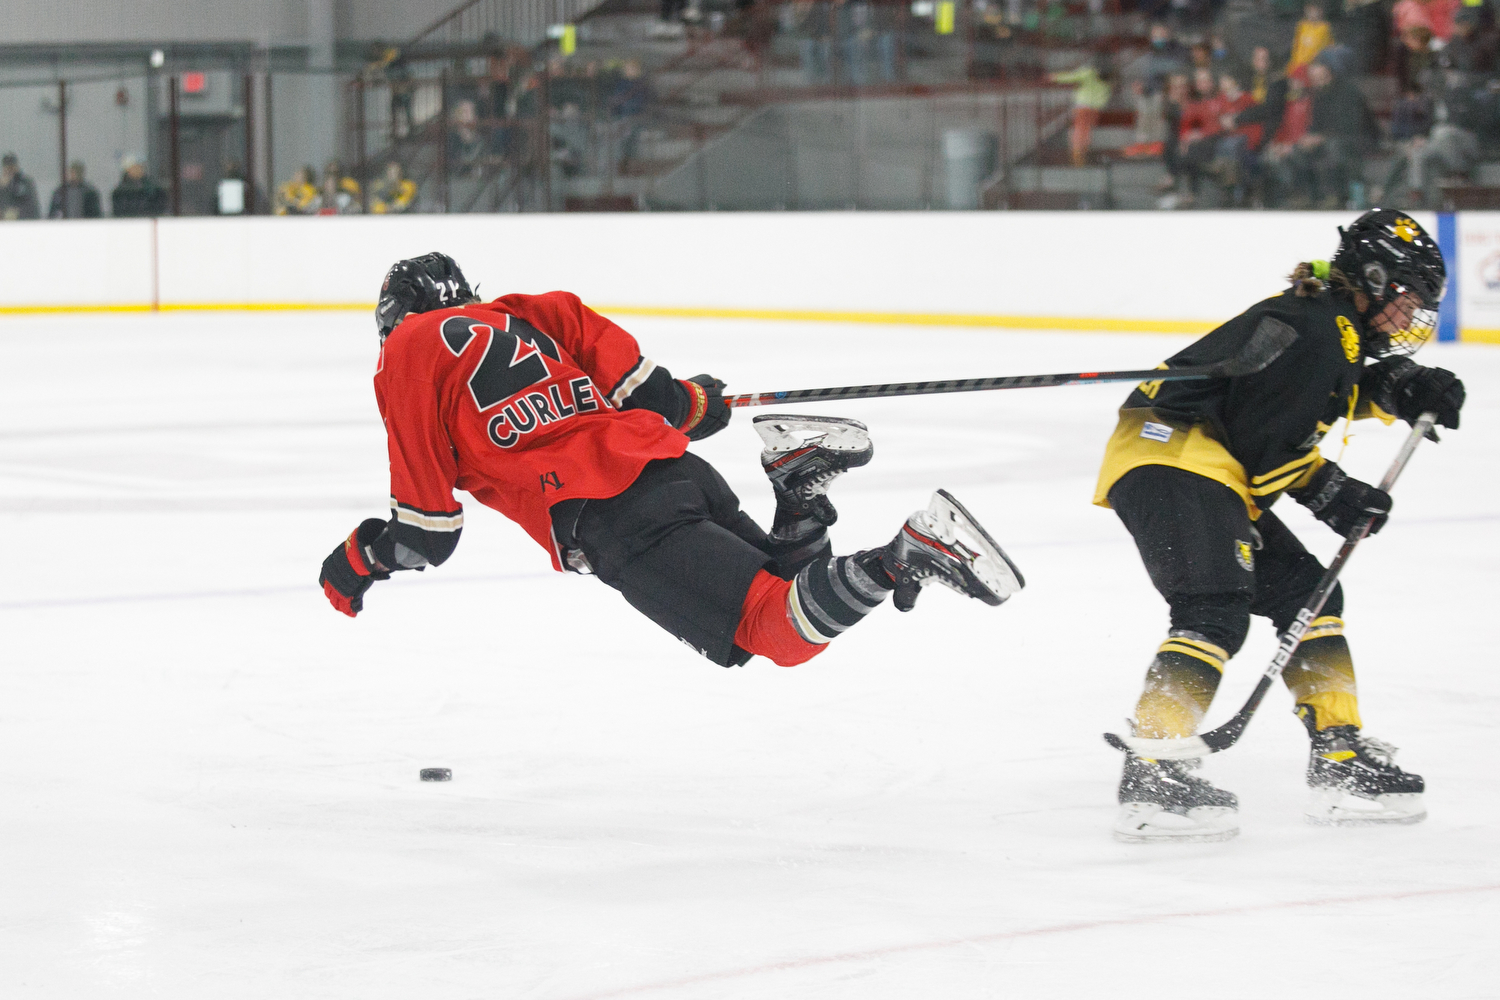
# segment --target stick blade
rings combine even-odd
[[[1171,739],[1161,739],[1143,738],[1106,733],[1103,738],[1113,747],[1143,758],[1165,760],[1175,760],[1199,758],[1216,752],[1199,736]]]
[[[1233,377],[1254,374],[1263,370],[1283,354],[1298,338],[1297,331],[1290,325],[1274,317],[1266,316],[1261,321],[1239,355],[1225,363],[1221,369],[1226,377]]]

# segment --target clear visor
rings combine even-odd
[[[1395,286],[1396,297],[1373,317],[1369,325],[1374,332],[1383,336],[1389,345],[1383,355],[1412,355],[1430,339],[1437,326],[1438,313],[1436,308],[1427,307],[1420,295],[1401,286]]]

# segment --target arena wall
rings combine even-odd
[[[452,254],[485,294],[567,288],[609,313],[983,326],[1023,329],[1199,332],[1279,287],[1296,262],[1331,254],[1335,228],[1349,213],[1008,213],[575,214],[127,220],[13,223],[0,229],[0,263],[13,278],[0,288],[0,312],[93,310],[370,309],[383,272],[393,260],[436,249]],[[1500,213],[1470,213],[1457,221],[1459,323],[1467,339],[1500,340]],[[1435,215],[1415,213],[1420,223],[1437,233]]]

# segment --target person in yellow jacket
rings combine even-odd
[[[314,214],[319,197],[319,190],[312,184],[313,170],[311,166],[304,166],[296,171],[291,179],[277,189],[274,208],[274,213],[278,215],[291,215]]]
[[[400,162],[392,161],[387,164],[383,176],[372,185],[370,197],[370,209],[373,214],[397,214],[406,212],[412,207],[418,192],[417,183],[404,176]]]
[[[1234,378],[1144,382],[1127,397],[1101,469],[1094,502],[1113,509],[1133,537],[1153,584],[1170,605],[1171,629],[1150,664],[1133,722],[1137,736],[1176,739],[1194,734],[1210,706],[1225,666],[1246,639],[1252,614],[1269,618],[1280,633],[1289,630],[1325,570],[1270,508],[1284,492],[1343,536],[1368,516],[1378,531],[1392,508],[1389,494],[1349,476],[1319,453],[1318,443],[1340,418],[1416,419],[1430,409],[1444,426],[1457,428],[1465,390],[1452,372],[1418,365],[1409,358],[1432,331],[1447,272],[1436,243],[1409,215],[1373,209],[1344,230],[1333,260],[1299,264],[1286,291],[1258,303],[1168,360],[1164,368],[1205,364],[1234,357],[1263,326],[1290,327],[1297,337],[1281,356],[1259,373]],[[1414,822],[1422,818],[1423,780],[1392,764],[1390,747],[1362,735],[1352,656],[1344,636],[1342,592],[1336,587],[1282,674],[1313,743],[1307,778],[1314,797],[1307,814],[1313,822]],[[1225,839],[1238,832],[1236,796],[1186,772],[1182,762],[1127,757],[1119,789],[1117,838],[1128,841]]]
[[[1102,110],[1109,105],[1112,94],[1112,86],[1091,62],[1072,70],[1052,73],[1049,78],[1055,83],[1075,84],[1073,120],[1070,132],[1070,149],[1073,166],[1085,166],[1093,129],[1097,124]]]
[[[1318,3],[1308,3],[1304,9],[1304,18],[1296,25],[1291,56],[1286,68],[1288,75],[1303,66],[1310,64],[1321,52],[1333,44],[1332,29],[1324,14],[1323,7]]]

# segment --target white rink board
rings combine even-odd
[[[31,220],[0,224],[0,268],[7,277],[0,285],[0,307],[54,307],[147,306],[152,302],[153,276],[152,220]]]
[[[761,309],[1203,320],[1220,317],[1239,303],[1274,293],[1297,261],[1331,254],[1344,214],[974,213],[689,214],[527,215],[328,219],[164,220],[162,226],[162,298],[171,303],[372,301],[385,270],[393,260],[438,248],[459,260],[471,280],[500,291],[543,292],[564,284],[590,302],[636,307]]]
[[[370,382],[376,346],[368,315],[228,314],[0,317],[0,502],[10,525],[0,597],[6,668],[0,671],[0,995],[48,1000],[375,1000],[519,998],[530,1000],[995,1000],[1156,1000],[1186,992],[1235,1000],[1492,996],[1500,888],[1492,733],[1500,689],[1488,627],[1499,583],[1500,353],[1479,345],[1434,345],[1418,358],[1460,372],[1471,390],[1461,429],[1419,449],[1399,487],[1391,524],[1356,553],[1344,580],[1366,725],[1428,779],[1430,820],[1412,828],[1338,830],[1305,826],[1299,818],[1306,742],[1284,690],[1274,691],[1238,748],[1207,763],[1205,775],[1241,795],[1243,836],[1227,844],[1140,848],[1108,839],[1120,758],[1098,738],[1128,714],[1167,618],[1115,516],[1089,504],[1098,460],[1126,387],[1086,387],[827,404],[818,410],[865,419],[877,444],[875,461],[837,483],[836,550],[882,543],[936,485],[949,488],[984,521],[1026,573],[1028,588],[1001,609],[930,591],[909,616],[883,607],[803,668],[717,669],[670,639],[596,581],[549,572],[547,554],[497,514],[470,502],[462,543],[448,565],[377,585],[357,621],[331,611],[314,582],[319,562],[362,517],[385,515],[387,464]],[[628,320],[652,357],[678,372],[712,371],[739,388],[1152,365],[1188,338],[730,321]],[[700,446],[764,524],[772,505],[743,414]],[[1258,621],[1209,718],[1219,722],[1243,701],[1275,645]],[[1403,432],[1363,422],[1341,461],[1355,476],[1379,477]],[[1326,560],[1338,540],[1293,505],[1277,511]],[[452,767],[451,784],[419,784],[421,766]]]
[[[635,309],[890,313],[1002,318],[1002,325],[1043,328],[1084,323],[1210,327],[1257,299],[1277,292],[1295,263],[1332,254],[1336,226],[1353,218],[1351,213],[936,213],[646,214],[164,219],[154,224],[158,250],[153,284],[151,222],[31,223],[0,228],[0,264],[31,277],[0,287],[0,309],[111,305],[179,307],[372,306],[386,268],[396,259],[438,249],[453,255],[485,293],[540,292],[564,286],[595,304]],[[1435,228],[1432,213],[1415,213],[1424,226]]]

